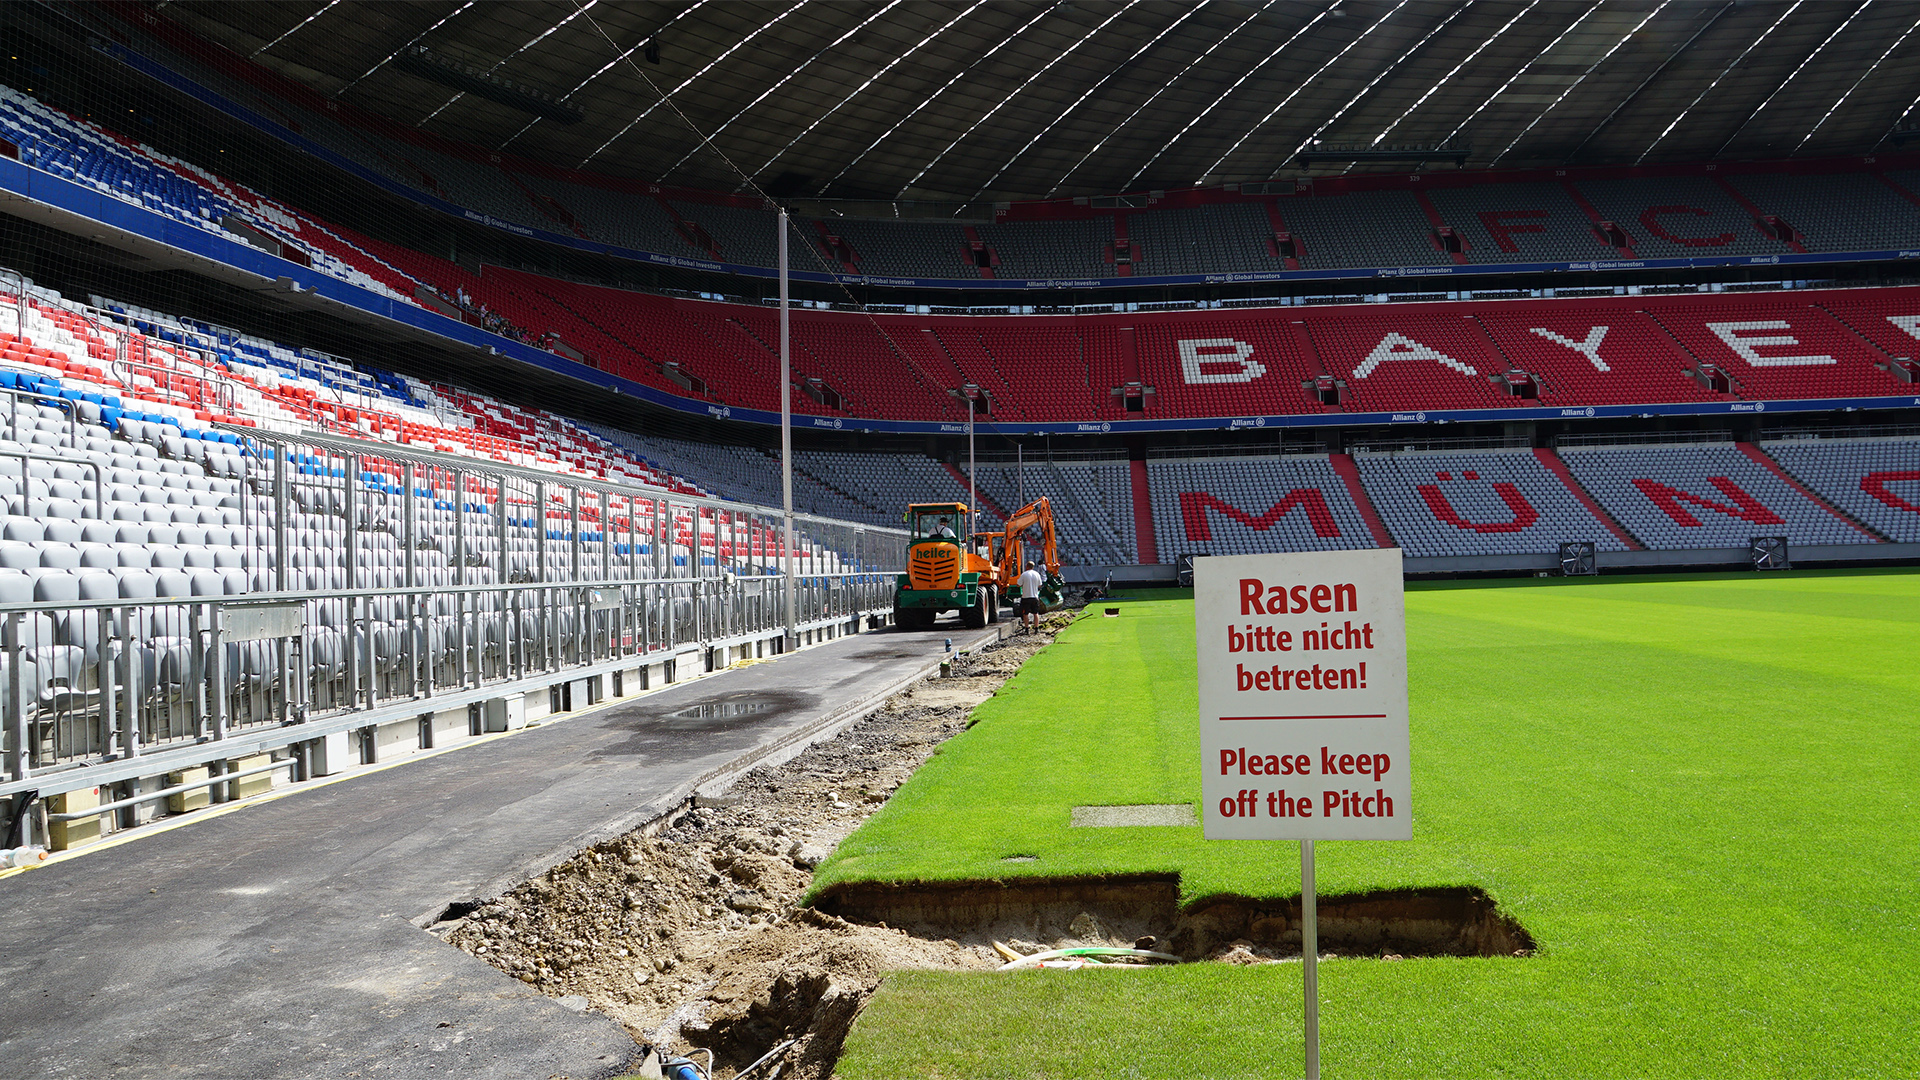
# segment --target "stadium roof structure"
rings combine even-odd
[[[1072,0],[569,0],[368,2],[364,0],[173,0],[160,13],[186,28],[320,92],[446,138],[549,163],[685,187],[734,192],[755,186],[776,196],[992,201],[1092,195],[1460,162],[1473,169],[1867,155],[1902,132],[1920,97],[1920,5],[1859,0]]]

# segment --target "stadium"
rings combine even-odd
[[[1904,1075],[1919,1072],[1920,988],[1901,952],[1914,930],[1916,712],[1907,656],[1920,602],[1920,298],[1920,5],[1782,0],[410,0],[23,0],[0,6],[0,902],[0,1075],[936,1078],[1296,1074],[1526,1076]],[[1404,598],[1412,840],[1324,843],[1314,884],[1290,842],[1204,838],[1195,583],[1230,556],[1388,557]],[[1327,591],[1312,649],[1374,648],[1350,584]],[[1385,759],[1340,804],[1372,816]]]

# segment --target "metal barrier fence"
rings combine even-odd
[[[894,575],[904,564],[904,532],[795,514],[791,552],[778,511],[667,491],[602,483],[410,448],[324,436],[288,438],[247,431],[240,446],[164,447],[167,458],[199,462],[224,488],[171,488],[174,473],[153,473],[137,492],[117,483],[99,506],[57,501],[92,525],[121,520],[124,509],[199,512],[206,526],[146,515],[148,542],[65,543],[50,522],[39,567],[0,569],[0,671],[6,774],[0,796],[37,789],[46,794],[158,774],[198,757],[277,747],[377,722],[652,662],[658,658],[778,637],[786,627],[785,593],[790,581],[796,596],[795,631],[841,625],[891,608]]]
[[[748,572],[785,573],[780,511],[667,491],[596,482],[445,454],[325,436],[289,439],[247,431],[249,444],[236,465],[246,494],[239,500],[241,527],[267,552],[275,590],[611,580],[623,578],[696,578]],[[794,573],[903,569],[905,532],[795,514]]]
[[[703,650],[780,634],[784,627],[784,576],[728,574],[705,578],[269,594],[245,597],[115,598],[5,606],[0,612],[0,649],[4,649],[5,751],[10,779],[24,782],[43,772],[110,763],[268,729],[286,744],[308,737],[303,726],[398,705],[424,713],[452,693],[547,683],[625,660],[639,664],[695,646]],[[795,578],[800,628],[841,625],[892,604],[892,574],[857,572]]]

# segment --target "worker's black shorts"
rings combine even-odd
[[[1019,602],[1019,609],[1021,614],[1042,614],[1042,603],[1038,597],[1022,597]]]

